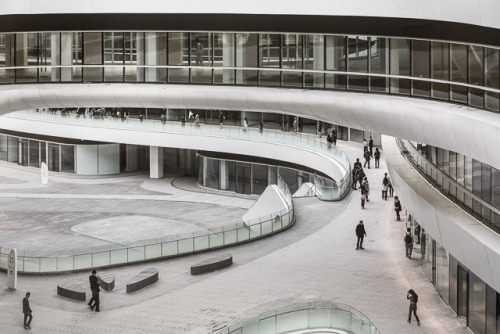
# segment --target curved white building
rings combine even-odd
[[[32,114],[18,117],[10,112],[33,110],[69,110],[88,115],[91,108],[101,108],[116,116],[117,109],[138,120],[158,118],[185,122],[190,110],[201,114],[202,122],[218,124],[219,111],[234,126],[242,126],[246,118],[266,129],[292,130],[295,116],[313,128],[319,120],[324,131],[337,130],[340,139],[357,140],[371,134],[378,143],[381,135],[401,138],[402,142],[386,137],[381,141],[392,179],[411,216],[411,227],[419,240],[424,228],[427,233],[426,243],[417,247],[425,256],[422,266],[446,303],[467,322],[473,333],[500,333],[500,153],[500,26],[498,1],[375,1],[253,1],[249,2],[207,1],[174,2],[158,1],[124,3],[120,1],[89,1],[77,3],[55,0],[34,3],[26,1],[0,1],[0,112],[1,117],[0,158],[19,163],[24,153],[23,139],[35,135],[44,143],[32,150],[40,152],[27,161],[32,166],[51,160],[48,135],[69,140],[85,159],[100,155],[74,141],[90,141],[97,146],[112,143],[100,156],[113,156],[106,165],[87,166],[75,155],[72,173],[107,174],[137,168],[142,146],[148,148],[145,159],[151,166],[151,177],[163,177],[163,147],[153,143],[169,141],[169,147],[182,150],[186,161],[193,159],[195,150],[246,156],[269,166],[278,161],[300,172],[317,173],[323,178],[342,184],[351,167],[339,159],[304,147],[299,156],[297,147],[251,141],[249,136],[243,138],[208,136],[203,141],[174,132],[167,134],[145,127],[129,129],[113,125],[103,127],[80,123],[60,125]],[[220,189],[228,189],[227,155],[220,155],[217,167]],[[126,145],[126,168],[119,169],[120,145]],[[196,162],[185,162],[185,169],[197,170]],[[345,194],[339,190],[337,200]]]

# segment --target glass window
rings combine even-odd
[[[445,81],[449,80],[449,43],[433,42],[431,44],[432,61],[431,72],[431,78]],[[440,99],[449,100],[449,85],[442,83],[432,83],[432,97]]]
[[[213,33],[213,64],[215,67],[235,67],[235,35],[232,33]],[[235,84],[235,71],[232,69],[216,69],[214,71],[214,83],[221,84]]]
[[[60,170],[60,145],[58,144],[53,143],[49,143],[48,168],[50,171],[54,171],[59,172]]]
[[[0,135],[0,160],[3,161],[7,161],[8,143],[7,139],[7,135],[1,134]]]
[[[18,161],[18,138],[9,136],[7,138],[7,161],[10,162],[17,163]]]
[[[282,35],[278,34],[261,34],[259,41],[259,53],[260,57],[259,62],[259,67],[268,68],[279,68],[281,59],[280,56],[281,54],[280,49],[281,43],[281,39]],[[280,71],[260,71],[260,84],[265,85],[276,86],[280,86]]]
[[[468,326],[474,333],[483,334],[485,333],[486,315],[486,284],[478,277],[473,273],[469,271],[469,309]]]
[[[83,38],[83,57],[85,65],[102,65],[103,56],[102,53],[102,37],[101,33],[91,32],[93,33],[84,33]],[[100,82],[103,80],[102,75],[103,74],[102,67],[92,68],[93,67],[84,68],[84,81]]]
[[[500,301],[500,296],[494,289],[487,285],[486,286],[486,334],[494,334],[498,333],[497,330],[497,320],[500,320],[500,306],[497,301]]]
[[[410,44],[409,40],[405,39],[390,39],[390,73],[393,75],[410,76]],[[410,93],[410,79],[405,79],[391,78],[391,93],[409,95]]]
[[[206,161],[207,166],[206,167],[205,186],[209,188],[218,189],[219,189],[219,172],[220,174],[219,167],[219,161],[220,160],[207,158]]]
[[[62,32],[61,35],[61,43],[60,41],[61,49],[61,65],[68,66],[61,68],[61,81],[68,82],[82,82],[82,69],[81,65],[83,64],[83,33],[66,33]]]
[[[480,162],[476,160],[472,159],[472,193],[477,196],[481,198],[481,181],[482,177],[481,162]],[[481,205],[478,201],[474,200],[473,201],[473,209],[475,213],[481,214]]]
[[[486,71],[485,76],[485,85],[490,88],[499,89],[499,50],[495,49],[485,48],[485,67]],[[499,93],[487,92],[486,93],[485,107],[488,109],[498,111],[499,109]]]
[[[483,65],[483,48],[478,46],[469,46],[469,83],[479,86],[484,86]],[[469,88],[469,104],[480,108],[484,108],[483,90],[473,88]]]
[[[325,36],[326,54],[326,70],[344,71],[346,70],[347,38],[346,36]]]
[[[172,33],[168,33],[168,64],[171,65],[182,66],[186,66],[190,65],[189,40],[189,34],[187,33],[178,32]],[[169,82],[189,82],[189,69],[177,68],[170,68],[168,72]]]
[[[48,66],[46,67],[41,67],[39,71],[39,81],[42,82],[51,82],[49,81],[58,82],[60,79],[60,69],[50,67],[53,65],[60,65],[60,37],[59,33],[40,33],[39,40],[40,43],[39,48],[39,62],[40,66]]]
[[[457,154],[457,177],[456,181],[462,186],[465,186],[464,169],[464,155],[460,154]]]
[[[368,72],[368,60],[369,44],[368,37],[364,36],[348,36],[348,55],[347,70],[350,72],[359,72],[364,73]]]
[[[281,57],[282,61],[282,68],[287,69],[300,70],[296,72],[283,72],[283,85],[286,86],[302,87],[302,71],[300,71],[303,67],[303,36],[296,34],[284,34],[283,36],[282,53]]]
[[[124,38],[123,33],[119,32],[104,32],[104,65],[124,65]],[[122,66],[116,67],[110,67],[106,66],[104,69],[104,78],[106,82],[119,82],[123,81],[123,75],[124,69]]]
[[[125,81],[135,82],[140,81],[144,81],[144,68],[137,65],[144,65],[145,63],[144,59],[145,55],[144,48],[144,32],[125,32],[124,35],[124,53],[123,53],[125,68]]]
[[[436,289],[439,293],[445,302],[449,303],[449,267],[448,254],[446,250],[442,246],[436,242]]]
[[[38,168],[39,166],[40,154],[40,150],[39,146],[40,142],[35,140],[29,140],[29,166]]]
[[[308,70],[325,70],[324,39],[324,35],[304,35],[304,68]],[[306,87],[323,88],[324,86],[324,75],[321,73],[304,73],[304,84]]]
[[[15,77],[15,69],[2,69],[2,67],[8,67],[15,66],[15,34],[0,34],[0,83],[14,83]]]
[[[492,168],[491,173],[491,204],[497,208],[500,208],[500,171],[494,168]],[[500,226],[500,215],[496,214],[493,215],[493,219],[492,223],[497,226]]]
[[[430,43],[426,41],[412,40],[412,76],[420,78],[429,78],[430,66]],[[413,80],[412,94],[417,96],[430,97],[430,83],[425,81]]]
[[[73,145],[72,145],[61,145],[61,172],[74,173],[75,171],[74,147]]]
[[[467,46],[463,45],[455,44],[450,44],[451,58],[450,56],[451,66],[451,70],[450,77],[451,81],[462,83],[467,83]],[[467,103],[467,88],[463,86],[453,85],[451,88],[451,100],[458,102]]]
[[[200,67],[205,66],[212,66],[212,56],[213,52],[212,45],[212,33],[191,33],[190,45],[191,53],[191,59],[190,64]],[[212,83],[212,68],[192,68],[191,71],[191,82],[196,83]]]
[[[256,68],[258,65],[258,57],[257,53],[258,49],[258,34],[238,33],[236,36],[236,66],[239,67]],[[243,70],[236,70],[236,80],[237,84],[252,85],[257,85],[257,77],[258,73],[256,70],[247,69]]]
[[[252,192],[253,194],[257,194],[259,195],[263,193],[266,188],[268,184],[268,167],[265,165],[252,164],[252,180],[253,184],[252,185],[253,187]]]
[[[145,68],[145,82],[166,82],[167,69],[162,66],[167,64],[167,33],[163,32],[144,32],[144,61],[145,65],[150,65],[154,67]],[[182,36],[176,35],[176,33],[171,33],[173,40],[169,42],[169,47],[174,47],[171,61],[176,65],[182,65]],[[177,75],[181,77],[175,79],[187,81],[188,69],[171,69],[174,79]]]
[[[369,55],[370,73],[381,74],[389,74],[389,39],[384,38],[370,37]],[[370,91],[379,92],[389,92],[388,78],[380,77],[376,77],[372,76],[370,79]]]
[[[38,64],[38,33],[16,33],[16,66],[37,66]],[[36,68],[28,68],[16,69],[16,78],[17,82],[36,82],[38,79],[38,69]]]
[[[449,305],[454,312],[457,313],[458,305],[457,296],[458,298],[458,261],[451,255],[450,254],[449,261],[449,280],[450,284],[449,291]]]

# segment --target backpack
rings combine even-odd
[[[380,158],[380,153],[381,152],[377,151],[375,152],[374,153],[374,157],[376,158]]]
[[[407,244],[411,244],[413,240],[412,239],[411,233],[406,233],[404,239],[405,243]]]
[[[383,181],[383,185],[386,186],[388,185],[389,179],[388,181],[387,177],[384,177]]]

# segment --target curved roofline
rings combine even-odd
[[[500,30],[488,27],[466,23],[461,23],[427,19],[388,17],[362,16],[314,15],[241,14],[157,13],[81,13],[79,14],[14,14],[1,16],[0,25],[0,32],[80,31],[202,31],[225,32],[269,32],[290,33],[360,35],[408,38],[431,40],[451,41],[500,47]]]

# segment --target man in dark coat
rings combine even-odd
[[[355,231],[357,238],[357,245],[356,250],[361,249],[365,249],[362,247],[364,236],[366,236],[366,233],[363,222],[361,219],[359,223],[356,227]]]
[[[92,270],[92,275],[89,276],[90,287],[92,292],[92,297],[89,302],[88,304],[92,311],[93,309],[94,311],[94,306],[96,312],[100,312],[99,307],[100,302],[99,299],[99,292],[100,292],[98,279],[96,275],[96,270]]]

